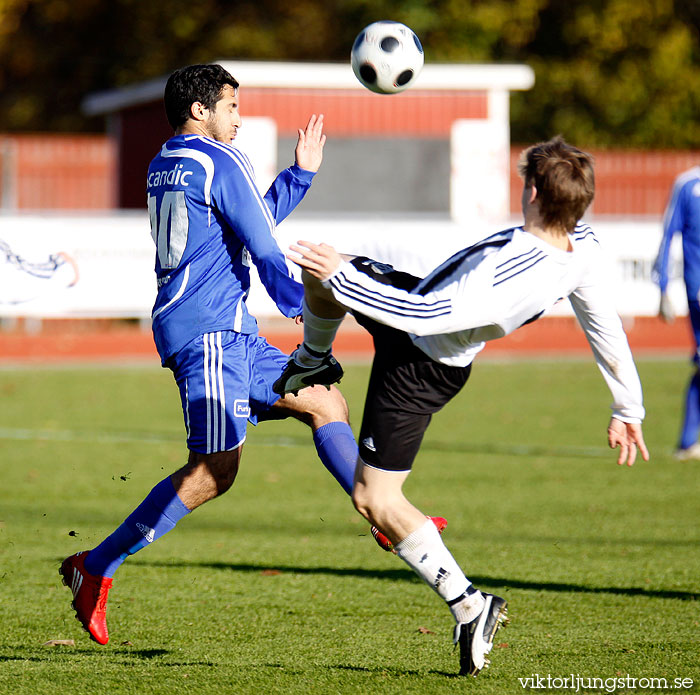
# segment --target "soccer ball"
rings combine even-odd
[[[379,21],[371,24],[361,31],[355,40],[351,52],[351,63],[353,71],[360,82],[371,91],[382,94],[395,94],[403,91],[414,83],[423,66],[424,60],[423,48],[416,34],[408,27],[401,23],[390,21]]]

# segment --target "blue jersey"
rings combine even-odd
[[[664,215],[663,226],[663,237],[654,267],[654,277],[662,292],[666,291],[668,280],[669,255],[672,238],[677,233],[681,233],[684,264],[684,280],[688,297],[696,301],[700,292],[700,166],[687,170],[677,178],[673,187],[670,200]]]
[[[295,165],[281,172],[263,199],[256,186],[253,169],[247,157],[235,147],[198,135],[178,135],[167,141],[149,166],[147,181],[148,205],[152,235],[157,248],[155,267],[158,290],[152,315],[154,339],[163,363],[187,343],[201,334],[230,329],[245,334],[257,334],[257,321],[247,312],[246,301],[250,286],[250,260],[254,263],[265,288],[283,315],[293,318],[302,312],[303,287],[292,278],[274,235],[275,225],[286,217],[301,200],[308,189],[314,174]]]

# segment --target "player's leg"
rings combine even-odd
[[[321,286],[315,278],[307,274],[311,280],[305,288],[305,298],[303,306],[303,341],[289,358],[284,370],[274,384],[274,391],[279,394],[292,393],[297,394],[299,390],[313,384],[328,385],[339,382],[343,375],[342,368],[331,354],[331,348],[338,330],[346,314],[345,308],[335,302],[330,292]]]
[[[242,446],[233,450],[206,454],[190,451],[187,464],[155,486],[141,503],[118,528],[99,545],[90,551],[84,562],[85,569],[93,575],[111,578],[126,558],[152,543],[174,528],[179,521],[196,508],[222,494],[232,485],[238,471]]]
[[[688,303],[690,320],[696,344],[696,351],[693,357],[693,362],[695,370],[688,383],[686,390],[683,418],[676,457],[681,460],[700,459],[700,445],[698,441],[700,430],[700,351],[700,308],[698,301],[689,299]]]
[[[108,641],[106,621],[106,602],[113,575],[126,558],[151,544],[168,532],[192,510],[226,491],[234,481],[239,467],[241,447],[245,438],[248,411],[249,369],[248,365],[250,336],[227,333],[202,335],[180,351],[171,367],[179,387],[187,431],[188,461],[182,468],[159,482],[116,530],[89,552],[78,553],[66,559],[59,568],[65,582],[73,591],[76,616],[95,641],[104,644]]]
[[[122,524],[90,552],[80,552],[65,559],[59,569],[64,581],[73,591],[76,616],[93,640],[105,645],[109,639],[106,621],[106,603],[113,576],[125,559],[151,544],[173,529],[179,521],[197,507],[227,490],[235,478],[240,458],[240,447],[232,451],[206,455],[190,452],[188,464],[157,484]]]
[[[331,354],[332,345],[346,312],[346,308],[335,299],[330,289],[326,288],[319,280],[304,270],[302,276],[305,291],[304,312],[304,338],[302,343],[292,355],[283,373],[274,385],[274,389],[278,394],[297,393],[301,389],[313,384],[328,384],[335,383],[341,379],[343,374],[342,369]],[[356,257],[343,255],[343,259],[349,261],[361,271],[384,284],[411,290],[421,278],[394,269],[389,265],[364,257]]]
[[[357,269],[374,280],[386,285],[410,291],[420,282],[421,278],[395,269],[391,265],[363,256],[353,256],[341,254],[342,259],[349,262]],[[336,300],[331,290],[325,286],[321,281],[306,271],[302,269],[302,281],[304,285],[305,300],[309,309],[314,315],[328,319],[342,319],[346,312],[346,308]]]
[[[230,451],[224,451],[206,454],[190,451],[187,464],[169,477],[180,501],[191,511],[224,493],[233,485],[239,469],[242,451],[242,445]]]
[[[455,607],[450,606],[455,618],[466,622],[476,616],[483,608],[483,599],[475,592],[468,598],[467,591],[471,584],[446,547],[438,531],[432,522],[403,495],[402,487],[411,470],[399,471],[379,469],[360,461],[357,468],[353,499],[356,509],[371,523],[381,528],[394,544],[398,556],[403,560],[434,590],[449,604],[456,602]]]
[[[371,331],[377,350],[371,373],[359,441],[360,454],[353,491],[353,502],[360,513],[385,534],[394,545],[395,552],[429,586],[445,601],[455,620],[454,640],[460,644],[460,673],[475,675],[484,667],[496,630],[505,618],[506,603],[503,599],[480,592],[474,588],[445,545],[436,526],[404,496],[403,488],[432,415],[440,410],[462,387],[469,377],[470,368],[455,368],[435,363],[414,346],[404,333],[371,322],[358,315],[357,319]]]
[[[478,591],[467,577],[446,546],[433,522],[405,498],[401,488],[410,471],[387,471],[371,467],[360,461],[357,468],[353,497],[353,502],[360,513],[371,523],[381,528],[392,541],[397,555],[430,587],[444,600],[455,620],[453,640],[460,645],[460,674],[476,676],[488,663],[487,656],[491,651],[496,630],[506,621],[508,603],[502,598]]]
[[[357,458],[357,445],[349,423],[349,416],[347,404],[340,391],[335,387],[316,386],[302,390],[297,396],[289,394],[281,397],[273,391],[272,385],[279,376],[287,363],[288,357],[277,348],[270,345],[261,337],[257,349],[254,386],[251,390],[251,422],[281,419],[292,417],[311,427],[318,457],[347,493],[351,492]]]
[[[248,347],[249,337],[236,334],[217,333],[200,336],[178,354],[172,365],[175,378],[179,388],[187,432],[188,460],[183,467],[157,484],[143,501],[116,531],[90,552],[85,562],[86,570],[95,575],[111,577],[126,557],[145,547],[171,529],[190,511],[228,490],[235,480],[240,462],[241,448],[246,435],[247,413],[247,399],[249,388]],[[240,414],[241,403],[246,404]]]
[[[350,494],[352,490],[358,453],[358,448],[349,424],[347,405],[345,399],[337,388],[333,386],[330,390],[318,385],[303,390],[296,396],[288,394],[275,403],[272,409],[286,417],[293,417],[308,425],[312,429],[314,442],[320,459],[346,492]],[[387,551],[394,551],[393,543],[380,531],[378,525],[372,525],[371,530],[372,535],[380,547]],[[441,534],[448,522],[441,517],[428,517]]]
[[[686,389],[684,413],[678,448],[678,453],[684,453],[688,454],[698,442],[698,432],[700,429],[700,371],[696,368],[689,381]],[[700,447],[698,447],[697,457],[700,457]]]
[[[373,365],[360,434],[360,454],[353,490],[353,502],[359,513],[386,535],[393,544],[397,554],[448,602],[463,596],[470,584],[445,547],[434,524],[426,519],[426,515],[409,501],[403,493],[403,485],[409,474],[432,415],[429,411],[438,407],[435,394],[426,399],[425,395],[430,392],[431,384],[423,380],[420,366],[410,362],[410,347],[401,354],[400,346],[396,346],[397,361],[383,350],[383,343]],[[479,610],[483,604],[479,595],[467,600],[468,610]],[[429,551],[434,562],[427,562],[418,551]],[[456,608],[460,616],[465,617],[464,605]],[[415,413],[409,410],[415,404]]]

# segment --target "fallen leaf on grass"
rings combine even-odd
[[[42,644],[42,646],[75,646],[75,643],[73,639],[66,639],[64,640],[58,639],[54,640],[50,640]]]
[[[264,576],[269,576],[280,575],[281,571],[277,569],[265,569],[260,572]]]
[[[434,632],[425,627],[422,627],[422,626],[418,628],[418,631],[422,634],[435,634]]]

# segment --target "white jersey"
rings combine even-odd
[[[375,273],[368,274],[346,261],[325,283],[342,304],[377,321],[408,333],[417,347],[437,362],[453,366],[467,366],[483,348],[486,341],[497,339],[536,319],[562,299],[568,298],[591,346],[597,363],[613,396],[613,415],[624,422],[639,423],[644,417],[641,385],[622,324],[614,306],[604,272],[604,260],[593,231],[587,225],[579,225],[570,236],[572,251],[560,250],[518,227],[498,233],[453,255],[410,290],[401,289],[372,277],[382,265],[368,260]]]

